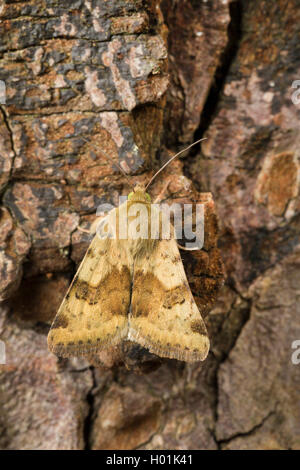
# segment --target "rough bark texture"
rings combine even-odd
[[[6,103],[0,106],[0,185],[2,201],[0,224],[0,290],[1,294],[0,339],[6,343],[7,364],[0,367],[0,449],[275,449],[300,448],[300,367],[291,362],[292,342],[300,338],[299,303],[300,288],[299,107],[291,101],[293,80],[300,79],[300,9],[298,0],[222,0],[176,1],[31,0],[0,2],[0,79],[6,83]],[[126,180],[92,145],[98,146],[132,175],[132,182],[146,181],[157,166],[182,145],[204,135],[208,139],[180,161],[174,162],[150,190],[154,198],[169,180],[166,199],[205,203],[205,245],[202,252],[182,255],[192,289],[202,314],[207,315],[217,297],[224,275],[217,239],[216,209],[221,229],[219,243],[228,279],[206,320],[212,343],[211,352],[203,364],[188,365],[175,361],[163,361],[160,367],[145,374],[143,351],[123,350],[118,361],[107,353],[98,369],[82,359],[59,360],[47,351],[46,336],[53,317],[89,241],[77,227],[91,225],[96,207],[103,202],[117,203],[118,195],[130,191]]]

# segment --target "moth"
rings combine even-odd
[[[54,320],[48,335],[48,346],[50,351],[59,356],[90,356],[128,340],[138,344],[152,353],[163,358],[170,358],[188,362],[203,361],[207,356],[209,349],[209,339],[205,325],[192,294],[186,276],[173,230],[168,239],[163,239],[159,234],[153,237],[151,221],[154,216],[159,218],[159,231],[161,220],[159,210],[151,201],[147,188],[160,171],[189,146],[170,159],[154,176],[146,186],[137,185],[129,195],[127,200],[108,214],[102,227],[107,236],[103,238],[96,233],[80,265]],[[115,229],[116,221],[125,220],[129,227],[133,220],[130,212],[134,204],[138,204],[144,211],[139,223],[149,236],[145,238],[131,236],[130,229],[126,238],[120,237]]]

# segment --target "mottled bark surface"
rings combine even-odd
[[[177,1],[30,0],[0,2],[0,79],[6,83],[6,103],[0,106],[0,184],[2,203],[0,222],[0,292],[1,296],[0,339],[6,343],[6,365],[0,365],[0,449],[300,449],[300,365],[292,364],[292,341],[300,340],[299,301],[300,290],[299,105],[292,102],[292,82],[300,78],[300,10],[297,0]],[[94,147],[100,148],[130,173],[133,183],[147,181],[155,168],[175,151],[203,135],[207,140],[169,167],[150,189],[154,198],[169,180],[165,199],[205,203],[205,243],[203,251],[182,254],[191,287],[209,329],[212,347],[205,363],[189,365],[175,361],[163,361],[160,367],[145,374],[144,356],[123,350],[118,368],[111,354],[101,357],[107,369],[92,366],[88,361],[78,359],[60,360],[47,351],[46,336],[53,317],[89,242],[78,226],[90,227],[97,206],[105,201],[117,205],[119,194],[127,194],[130,189],[124,177]],[[219,245],[228,279],[219,293],[224,273],[217,241],[217,213],[220,227]]]

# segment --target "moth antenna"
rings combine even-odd
[[[124,175],[128,182],[130,187],[133,187],[131,182],[128,176],[121,166],[116,162],[114,162],[112,158],[102,150],[98,148],[92,143],[90,142],[85,138],[81,136],[82,139],[89,144],[96,150],[101,153],[117,167],[122,174]]]
[[[177,157],[181,154],[189,149],[193,146],[202,141],[208,139],[206,138],[202,138],[198,140],[192,143],[192,144],[180,151],[169,159],[154,175],[150,180],[146,186],[145,189],[146,192],[147,189],[159,173],[170,163]]]

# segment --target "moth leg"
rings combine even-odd
[[[97,217],[91,225],[90,229],[86,229],[80,226],[78,226],[78,230],[79,230],[85,233],[90,234],[95,234],[97,230],[98,225],[101,221],[105,219],[106,215],[101,216]]]
[[[92,234],[95,234],[97,231],[100,223],[101,223],[106,219],[106,215],[104,215],[96,218],[92,224],[90,230]]]
[[[83,227],[79,226],[76,228],[82,232],[89,234],[91,233],[91,230],[85,229]]]
[[[182,250],[187,251],[192,251],[199,250],[199,248],[198,247],[192,248],[188,248],[181,245],[177,242],[177,246]]]

